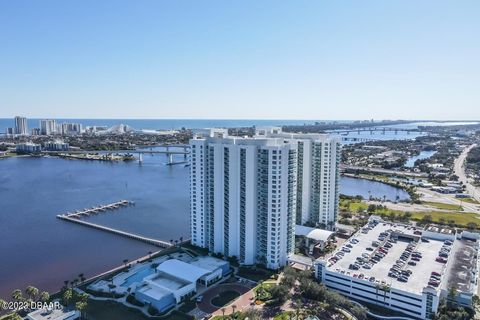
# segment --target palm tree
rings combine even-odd
[[[0,310],[2,310],[6,309],[6,306],[7,302],[5,300],[1,299],[0,300]]]
[[[236,314],[235,313],[235,309],[238,307],[234,304],[230,307],[232,307],[232,315]]]
[[[31,301],[35,301],[36,300],[36,296],[39,294],[39,290],[35,287],[31,286],[28,286],[25,291],[25,292]]]
[[[182,235],[179,239],[179,241],[180,247],[183,242],[183,237]]]
[[[24,300],[23,298],[22,291],[18,289],[17,289],[12,292],[11,296],[13,300],[19,302]]]
[[[152,251],[149,251],[148,254],[149,255],[149,259],[151,259],[152,255]]]
[[[50,299],[50,296],[48,292],[44,291],[42,293],[41,291],[40,297],[41,298],[39,298],[41,302],[45,303],[46,302]]]
[[[68,308],[68,305],[71,298],[72,300],[73,294],[73,293],[72,289],[68,289],[64,292],[63,296],[63,299],[65,303],[65,304]]]
[[[127,267],[128,259],[124,259],[123,262],[124,266]]]
[[[221,307],[222,315],[222,320],[225,316],[225,313],[226,309],[224,306],[222,309]]]
[[[69,281],[67,280],[65,280],[64,283],[64,287],[67,288],[68,288]]]
[[[83,301],[78,301],[77,303],[76,301],[75,307],[80,313],[80,318],[83,319],[83,312],[86,308],[87,306],[87,302]]]

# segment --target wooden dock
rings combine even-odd
[[[112,210],[131,205],[135,204],[134,203],[134,202],[126,200],[121,200],[110,204],[97,206],[91,208],[87,208],[73,212],[74,213],[68,212],[60,216],[65,216],[71,218],[80,218],[83,216],[89,216],[93,214],[97,214],[101,212],[104,212],[108,210]]]
[[[164,248],[168,248],[173,245],[169,242],[160,240],[146,237],[128,232],[92,223],[81,220],[78,216],[74,217],[67,215],[57,215],[57,218],[67,221],[83,225],[92,228],[112,233],[121,236],[125,237],[139,241],[159,247]]]

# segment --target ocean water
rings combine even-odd
[[[249,120],[207,119],[56,119],[57,123],[69,122],[80,123],[84,126],[105,126],[109,127],[120,124],[125,124],[137,129],[167,130],[174,129],[180,129],[183,127],[191,129],[215,127],[249,127],[254,125],[261,126],[299,125],[306,124],[313,124],[317,120]],[[8,127],[14,127],[14,119],[0,118],[0,132],[4,133]],[[27,119],[29,131],[33,128],[38,128],[40,119],[29,119]]]

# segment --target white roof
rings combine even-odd
[[[295,234],[298,236],[304,236],[310,239],[312,239],[318,241],[327,241],[334,233],[334,232],[326,230],[308,227],[300,225],[296,225]]]
[[[208,256],[201,256],[203,257],[199,257],[194,260],[190,261],[189,264],[193,265],[206,270],[213,272],[225,265],[227,262],[223,260]]]
[[[39,309],[37,310],[32,312],[27,315],[27,319],[30,320],[70,320],[77,319],[81,316],[79,312],[75,310],[71,311],[65,311],[62,309],[48,309],[50,310],[43,309]]]
[[[136,289],[138,290],[137,291],[142,293],[150,297],[155,300],[159,300],[164,297],[172,294],[172,291],[162,288],[158,286],[153,286],[148,284]]]
[[[170,259],[160,264],[157,268],[158,271],[161,271],[171,275],[177,278],[183,279],[190,282],[195,283],[198,279],[207,274],[211,273],[211,271],[207,270],[191,264],[175,259]]]

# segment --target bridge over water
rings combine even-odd
[[[190,146],[182,144],[177,144],[175,145],[157,145],[147,146],[135,149],[128,149],[106,150],[84,150],[54,151],[42,151],[43,154],[57,155],[66,154],[86,154],[103,153],[107,153],[111,154],[115,153],[136,154],[140,164],[143,162],[143,154],[165,154],[168,160],[167,165],[183,164],[187,163],[187,157],[190,152]],[[183,155],[185,161],[179,161],[175,162],[173,156],[175,155]],[[154,148],[164,148],[164,150],[152,149]]]

